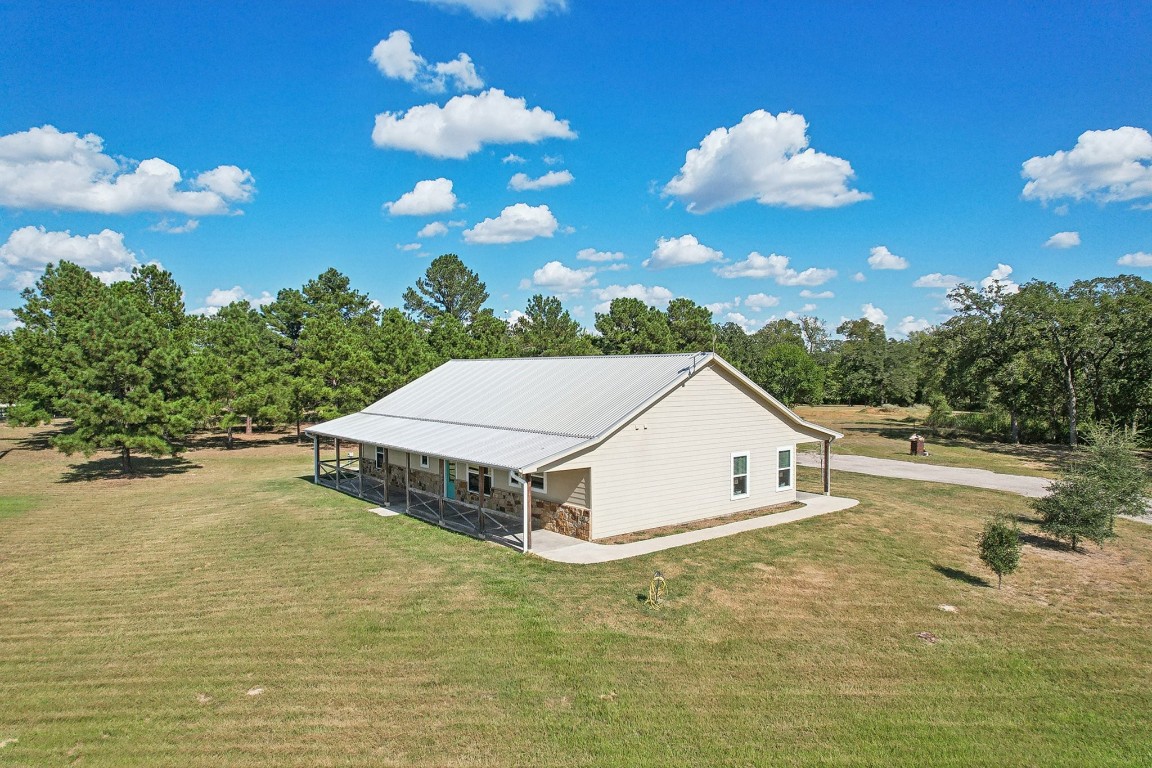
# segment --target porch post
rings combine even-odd
[[[527,554],[531,549],[532,515],[532,476],[530,475],[523,475],[523,496],[524,540],[523,551]]]
[[[410,451],[406,451],[405,454],[406,458],[405,471],[405,509],[406,511],[410,509],[410,472],[411,456]]]
[[[312,435],[313,442],[314,458],[313,464],[314,472],[314,483],[319,485],[320,469],[320,464],[319,435]]]
[[[438,511],[439,519],[438,523],[442,525],[444,517],[444,512],[445,500],[447,492],[447,485],[448,463],[446,459],[440,459],[439,464],[440,468],[441,490],[440,488]]]
[[[389,500],[389,489],[388,482],[390,473],[389,452],[388,448],[384,446],[384,460],[382,470],[383,468],[384,484],[384,506],[387,507]]]
[[[340,438],[334,438],[335,452],[336,460],[335,464],[336,478],[335,482],[337,490],[339,490],[341,481],[340,450]]]
[[[484,528],[483,507],[485,499],[484,490],[485,466],[478,467],[479,473],[479,485],[478,489],[479,493],[478,514],[477,524],[479,533],[483,535]]]
[[[358,497],[363,498],[363,477],[365,469],[364,464],[364,458],[363,453],[364,445],[361,441],[358,446],[358,454],[357,465],[358,469],[357,476],[357,487]]]
[[[830,439],[823,441],[823,459],[822,463],[823,487],[823,494],[827,496],[830,495],[830,478],[831,474],[830,461]]]

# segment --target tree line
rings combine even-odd
[[[48,266],[15,313],[22,326],[0,336],[0,402],[12,403],[8,418],[18,424],[37,424],[61,416],[72,422],[54,441],[66,452],[118,451],[127,469],[133,453],[168,455],[196,428],[221,428],[229,437],[239,425],[295,426],[355,411],[450,359],[502,357],[716,351],[785,403],[933,404],[931,420],[942,426],[956,421],[955,408],[979,416],[966,426],[1006,440],[1075,440],[1082,422],[1143,424],[1152,409],[1152,283],[1130,276],[1080,281],[1065,290],[1046,282],[1027,283],[1017,293],[961,285],[949,295],[957,314],[942,325],[898,340],[867,318],[844,321],[832,332],[819,318],[778,319],[749,334],[736,323],[715,324],[708,309],[687,298],[673,299],[663,311],[634,298],[615,298],[588,333],[555,296],[535,295],[511,324],[484,306],[490,296],[483,281],[453,253],[434,259],[423,276],[404,292],[401,307],[383,307],[352,286],[348,277],[331,268],[300,287],[281,289],[272,302],[258,308],[239,300],[206,317],[188,313],[173,275],[153,265],[136,268],[130,280],[106,285],[83,268],[67,262]]]

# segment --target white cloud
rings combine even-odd
[[[565,120],[558,120],[554,114],[538,107],[528,108],[524,99],[508,97],[501,89],[489,89],[477,95],[461,95],[453,97],[442,107],[434,103],[413,107],[405,112],[383,112],[376,116],[372,139],[377,147],[407,150],[440,158],[462,159],[480,150],[484,144],[535,143],[550,138],[575,139],[576,135]]]
[[[502,163],[507,164],[523,164],[527,162],[526,159],[514,153],[510,153],[503,158],[502,159]]]
[[[1142,252],[1135,252],[1121,256],[1116,263],[1121,266],[1152,267],[1152,253]]]
[[[735,297],[731,302],[715,302],[703,305],[707,309],[714,315],[718,315],[740,305],[741,301],[741,297]]]
[[[814,303],[806,303],[801,307],[799,311],[801,314],[811,312],[817,309],[817,305]]]
[[[923,331],[928,329],[932,326],[931,322],[923,318],[917,318],[910,315],[901,319],[896,328],[897,335],[907,336],[914,332]]]
[[[888,317],[884,311],[871,303],[867,303],[861,306],[862,317],[877,325],[883,325],[887,322]]]
[[[741,313],[737,312],[728,312],[724,318],[725,322],[729,322],[734,323],[742,328],[746,333],[751,331],[756,326],[762,323],[761,320],[749,318]]]
[[[831,299],[835,296],[834,292],[827,290],[818,292],[814,292],[808,289],[804,289],[799,292],[799,294],[802,298],[817,299]]]
[[[1075,146],[1069,151],[1062,150],[1048,156],[1033,157],[1023,163],[1021,176],[1027,180],[1022,197],[1045,202],[1059,198],[1092,199],[1102,203],[1131,200],[1152,195],[1152,137],[1147,130],[1128,126],[1112,130],[1086,131],[1080,135]]]
[[[906,269],[909,265],[908,261],[904,258],[894,254],[885,245],[879,245],[870,249],[870,255],[867,260],[870,267],[874,270],[901,270]]]
[[[196,219],[189,219],[183,224],[175,224],[165,217],[155,224],[149,227],[149,230],[169,234],[181,234],[191,232],[197,229],[200,222]]]
[[[0,331],[10,332],[18,328],[23,326],[23,323],[16,319],[14,311],[10,309],[0,309]]]
[[[982,288],[986,289],[990,288],[993,284],[998,282],[1005,293],[1017,293],[1020,287],[1008,277],[1013,273],[1013,268],[1009,265],[998,263],[996,268],[992,270],[988,276],[981,280],[980,284]]]
[[[598,267],[598,271],[604,272],[619,271],[625,271],[630,268],[628,264],[620,262],[617,262]]]
[[[599,262],[619,261],[625,259],[625,254],[621,252],[614,252],[598,251],[592,248],[583,248],[577,254],[577,259],[582,261]]]
[[[803,116],[788,112],[775,115],[758,109],[744,116],[739,124],[731,128],[717,128],[705,137],[698,148],[689,150],[678,175],[665,185],[662,193],[680,198],[691,212],[702,213],[750,199],[766,205],[812,209],[838,207],[869,199],[872,195],[848,188],[847,182],[855,175],[848,161],[808,148],[807,123]]]
[[[28,209],[56,209],[119,214],[143,211],[168,211],[196,216],[233,213],[232,204],[250,200],[255,190],[252,174],[235,166],[223,166],[204,172],[185,183],[177,167],[157,157],[140,162],[115,158],[103,153],[103,139],[94,134],[63,133],[50,125],[0,137],[0,206]]]
[[[510,179],[509,188],[517,191],[532,190],[540,190],[569,184],[574,181],[574,177],[568,170],[549,172],[540,177],[534,179],[523,173],[517,173]]]
[[[534,271],[531,280],[523,280],[520,285],[520,289],[538,288],[547,290],[559,295],[574,295],[582,293],[584,289],[598,284],[595,279],[596,269],[592,267],[577,269],[570,268],[557,261],[550,261],[540,268]]]
[[[645,286],[641,284],[634,284],[623,286],[614,284],[601,289],[594,289],[593,293],[601,303],[594,308],[594,312],[603,313],[609,310],[611,301],[617,298],[636,298],[651,306],[664,309],[675,295],[668,289],[661,286]]]
[[[501,244],[527,241],[539,237],[552,237],[558,226],[557,221],[547,205],[543,205],[532,207],[522,202],[504,208],[498,217],[485,219],[463,233],[466,242],[476,244]]]
[[[1064,232],[1059,232],[1051,236],[1044,244],[1045,247],[1064,249],[1075,247],[1081,244],[1079,232],[1069,231]]]
[[[961,282],[965,282],[964,278],[950,274],[945,274],[937,272],[924,275],[916,279],[913,284],[913,287],[923,288],[952,289]]]
[[[427,224],[418,231],[416,236],[420,238],[424,238],[442,236],[448,232],[448,227],[442,222],[438,221],[434,221]]]
[[[407,252],[419,250],[422,246],[422,244],[417,242],[401,244],[396,244],[396,248],[401,251]]]
[[[457,205],[457,198],[453,191],[453,182],[445,177],[435,179],[418,181],[412,191],[405,193],[396,201],[384,203],[383,207],[392,215],[428,215],[452,211]]]
[[[564,162],[563,157],[559,155],[546,155],[541,159],[545,164],[551,166],[560,164]]]
[[[241,286],[237,285],[227,289],[214,288],[204,300],[204,306],[191,310],[190,314],[209,316],[217,314],[221,308],[238,301],[247,300],[252,307],[260,307],[271,303],[276,299],[268,292],[264,290],[258,298],[248,294]]]
[[[754,279],[773,278],[779,285],[792,286],[818,286],[835,277],[837,273],[834,269],[809,268],[799,272],[789,266],[789,257],[772,253],[766,257],[757,252],[751,252],[744,261],[716,268],[714,273],[723,278],[750,278]]]
[[[517,309],[514,309],[510,311],[505,310],[505,322],[510,326],[514,326],[523,318],[526,322],[530,322],[530,318],[523,312]]]
[[[0,283],[19,289],[32,286],[49,263],[58,263],[65,260],[83,267],[105,282],[109,283],[130,278],[132,268],[139,265],[135,254],[124,245],[122,233],[107,229],[92,235],[71,235],[70,231],[47,231],[44,227],[26,226],[12,232],[6,242],[0,246]]]
[[[766,308],[777,306],[781,300],[777,297],[763,293],[756,293],[746,297],[743,304],[748,308],[756,311],[760,311]]]
[[[431,64],[413,51],[411,34],[403,30],[395,30],[387,38],[380,41],[373,49],[370,59],[385,77],[402,80],[425,90],[436,92],[445,92],[447,83],[451,81],[455,89],[460,91],[475,90],[483,87],[484,83],[477,73],[473,62],[467,54],[461,52],[454,61]]]
[[[862,272],[858,272],[853,274],[851,278],[854,282],[862,282],[866,281],[866,276]]]
[[[642,262],[643,266],[652,269],[693,265],[716,261],[723,261],[723,253],[700,243],[696,237],[689,233],[678,238],[659,238],[650,258]]]
[[[423,2],[451,9],[465,9],[481,19],[502,19],[512,21],[529,21],[553,11],[558,12],[566,10],[567,0],[419,0]]]

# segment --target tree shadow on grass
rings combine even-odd
[[[122,471],[120,456],[91,460],[72,466],[60,476],[60,483],[86,482],[95,480],[116,479],[130,480],[135,479],[158,478],[181,474],[203,467],[180,456],[159,458],[147,457],[132,457],[132,469],[128,472]]]
[[[991,582],[981,577],[974,575],[962,570],[938,564],[933,564],[932,567],[935,571],[948,578],[965,583],[972,586],[988,587],[992,586]]]
[[[1036,548],[1054,551],[1058,551],[1069,552],[1073,551],[1070,545],[1052,538],[1021,531],[1018,536],[1021,544],[1029,545]],[[1078,552],[1081,550],[1074,550]]]
[[[228,447],[226,434],[220,433],[199,433],[191,436],[183,443],[190,449],[228,450],[233,451],[274,446],[295,445],[312,449],[311,439],[297,440],[295,433],[265,433],[257,432],[252,435],[244,435],[241,430],[234,434],[232,448]]]
[[[45,450],[53,448],[51,441],[53,437],[59,434],[58,430],[45,430],[30,434],[16,441],[16,447],[22,450]]]

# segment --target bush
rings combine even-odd
[[[1014,573],[1018,566],[1021,554],[1021,545],[1017,525],[1002,515],[996,515],[986,523],[979,541],[979,552],[981,560],[998,576],[997,589],[1001,588],[1003,575]]]

